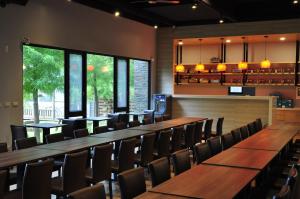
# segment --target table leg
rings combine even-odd
[[[93,121],[93,129],[94,129],[99,126],[99,121]]]
[[[46,138],[45,140],[46,135],[50,135],[50,128],[43,128],[43,142],[45,145],[46,142]]]

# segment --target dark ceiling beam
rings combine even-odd
[[[73,1],[84,5],[102,10],[113,13],[116,9],[120,11],[122,16],[127,18],[141,22],[152,26],[156,24],[156,25],[165,26],[170,26],[174,25],[174,22],[166,18],[152,13],[143,9],[143,10],[135,8],[131,6],[126,5],[126,4],[119,1],[113,0],[73,0]]]
[[[217,12],[219,13],[221,18],[229,20],[231,22],[235,22],[239,21],[234,16],[232,9],[233,3],[229,3],[231,2],[227,0],[220,1],[216,0],[199,0],[199,4],[200,3],[205,6],[209,7],[213,9]],[[230,5],[230,10],[229,8]]]

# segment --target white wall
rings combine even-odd
[[[75,3],[70,3],[65,0],[30,0],[26,6],[9,5],[5,8],[0,8],[0,66],[1,70],[0,77],[0,142],[5,141],[10,142],[10,133],[9,124],[22,124],[22,59],[21,42],[25,36],[29,38],[31,43],[68,48],[115,55],[119,55],[144,59],[156,58],[155,49],[156,33],[154,28],[121,17],[117,19],[111,14],[94,9]],[[5,107],[5,102],[18,102],[19,107]],[[155,63],[153,63],[153,69],[152,74],[155,74]]]

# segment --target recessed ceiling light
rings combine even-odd
[[[115,11],[114,15],[117,17],[121,16],[120,15],[120,12],[119,11]]]
[[[286,39],[286,37],[280,37],[280,41],[285,41]]]
[[[158,29],[158,26],[156,25],[153,26],[155,27],[153,28]]]
[[[227,38],[226,43],[231,43],[231,41],[232,40],[228,39]]]
[[[224,23],[224,21],[225,20],[221,19],[219,21],[220,24]]]
[[[71,2],[73,0],[67,0],[67,2]]]
[[[178,45],[183,45],[183,41],[181,40],[179,40],[178,43]]]
[[[192,7],[192,9],[195,9],[193,10],[197,9],[197,5],[195,3]]]
[[[298,0],[294,0],[293,3],[294,4],[298,4]]]

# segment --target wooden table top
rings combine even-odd
[[[102,121],[109,120],[112,118],[104,116],[100,116],[98,117],[90,117],[84,118],[85,120],[92,121]]]
[[[165,194],[151,192],[146,192],[134,198],[135,199],[187,199],[191,197],[189,197],[178,196]]]
[[[66,153],[82,150],[87,149],[91,147],[112,142],[112,139],[106,138],[101,138],[89,136],[87,137],[85,137],[67,140],[59,142],[57,142],[49,144],[40,145],[35,148],[53,150],[58,150],[63,152]]]
[[[129,128],[133,130],[151,131],[159,131],[169,129],[175,127],[180,126],[198,121],[202,121],[206,119],[207,118],[193,117],[181,117],[183,118],[178,118],[161,122],[156,123],[152,124],[144,125],[136,127]]]
[[[263,129],[263,130],[233,146],[235,148],[239,148],[267,150],[281,151],[286,144],[297,134],[297,130],[293,130],[289,129],[285,130],[277,129]]]
[[[43,149],[36,147],[31,147],[31,148],[19,150],[11,151],[3,153],[0,153],[0,168],[2,169],[21,164],[39,160],[44,158],[53,157],[64,154],[65,153],[60,150],[51,150]]]
[[[231,167],[216,166],[210,165],[198,165],[187,171],[182,173],[159,185],[148,191],[152,192],[161,193],[195,198],[199,198],[220,199],[220,195],[222,199],[231,199],[234,197],[256,177],[259,172],[258,170],[237,168]]]
[[[230,148],[218,154],[203,162],[203,164],[217,165],[222,166],[227,166],[243,168],[256,169],[261,170],[265,168],[278,153],[277,151],[258,150],[250,149],[234,148]]]
[[[92,137],[103,138],[107,138],[113,141],[122,140],[122,139],[135,138],[133,137],[144,135],[149,133],[153,133],[153,131],[141,131],[128,129],[124,129],[122,130],[112,131],[110,132],[98,134],[94,134],[90,136]]]

